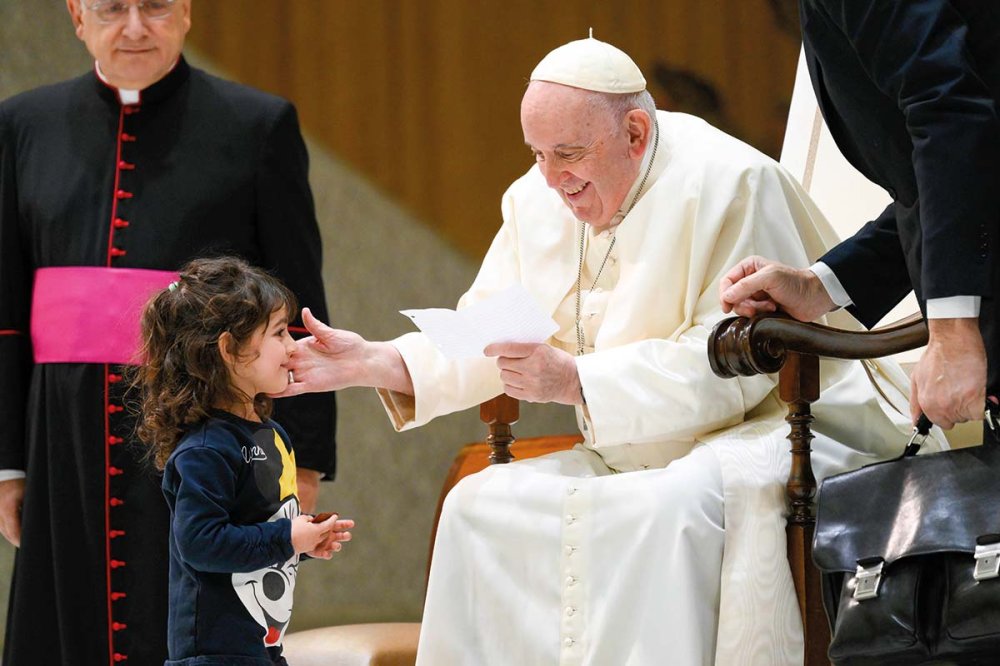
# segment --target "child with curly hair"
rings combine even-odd
[[[268,394],[282,393],[291,379],[287,364],[296,347],[286,328],[297,308],[293,294],[276,279],[240,259],[222,258],[193,260],[181,270],[179,279],[150,299],[141,320],[144,365],[137,367],[135,381],[142,395],[138,435],[151,446],[150,455],[163,474],[162,488],[171,510],[168,666],[206,666],[210,664],[285,664],[280,644],[290,618],[293,592],[300,555],[328,559],[350,538],[353,521],[300,514],[296,483],[295,455],[285,430],[269,418],[272,405]]]

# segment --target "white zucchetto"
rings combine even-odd
[[[640,92],[646,89],[646,82],[636,63],[625,53],[613,45],[591,38],[570,42],[553,50],[540,61],[531,74],[530,80],[551,82],[586,90],[616,94]]]

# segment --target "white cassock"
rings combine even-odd
[[[657,155],[638,203],[614,229],[595,235],[587,228],[581,311],[587,348],[576,362],[588,406],[576,410],[585,442],[573,450],[492,468],[464,479],[447,497],[437,533],[417,659],[423,666],[588,665],[592,666],[802,664],[801,625],[785,555],[784,488],[790,462],[784,406],[778,399],[773,375],[725,380],[714,377],[707,360],[707,337],[721,315],[717,286],[723,274],[745,256],[758,254],[797,266],[807,266],[838,239],[799,185],[772,160],[694,117],[660,111]],[[550,343],[574,354],[577,265],[581,225],[534,167],[509,188],[502,200],[503,224],[461,306],[476,302],[518,281],[524,285],[561,327]],[[890,363],[823,362],[823,399],[814,406],[814,464],[819,477],[901,452],[908,430],[905,375]],[[440,415],[472,407],[503,392],[494,359],[449,361],[420,333],[394,340],[412,376],[415,397],[379,391],[396,429],[417,427]],[[614,233],[618,237],[597,282],[593,284]],[[858,328],[848,315],[839,315],[834,325]]]

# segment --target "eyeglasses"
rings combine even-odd
[[[94,13],[99,22],[106,24],[118,22],[128,16],[133,5],[137,7],[142,17],[146,19],[157,20],[163,19],[170,15],[177,0],[139,0],[134,3],[127,2],[120,0],[103,0],[88,4],[81,0],[81,4],[88,10]]]

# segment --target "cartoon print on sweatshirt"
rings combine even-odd
[[[232,574],[232,583],[238,596],[252,617],[265,630],[264,643],[267,647],[280,644],[291,616],[293,594],[300,556],[295,555],[290,559],[253,572]],[[258,488],[267,494],[266,501],[279,507],[268,519],[269,522],[282,518],[293,519],[300,514],[297,495],[296,472],[294,452],[289,452],[276,430],[265,429],[257,432],[254,437],[255,444],[250,447],[244,446],[242,452],[245,463],[252,465]]]

